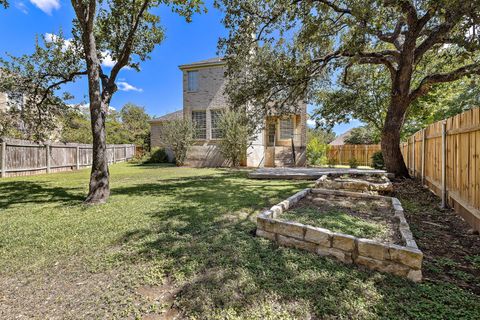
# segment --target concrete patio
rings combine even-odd
[[[324,175],[337,175],[350,174],[375,175],[386,174],[386,171],[382,170],[366,169],[335,168],[292,168],[281,167],[277,168],[259,168],[249,174],[249,178],[256,179],[279,179],[302,180],[315,180]]]

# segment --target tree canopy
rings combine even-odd
[[[273,107],[289,109],[299,100],[304,99],[323,108],[324,97],[321,93],[326,89],[338,90],[338,81],[351,82],[357,80],[358,73],[375,72],[386,74],[386,78],[381,80],[388,94],[386,108],[377,110],[375,117],[383,118],[381,142],[387,169],[398,175],[409,176],[399,148],[400,134],[407,113],[413,104],[441,83],[445,83],[480,74],[479,50],[480,46],[478,34],[480,11],[479,1],[448,0],[398,1],[370,0],[363,1],[351,0],[330,1],[326,0],[263,0],[257,1],[225,0],[218,4],[226,11],[224,23],[230,34],[219,43],[226,57],[229,82],[227,89],[234,105],[240,105],[248,102],[260,110]],[[356,90],[367,90],[363,83],[358,83]],[[370,96],[367,100],[373,100],[379,97]],[[345,99],[344,95],[337,99]]]

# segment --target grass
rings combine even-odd
[[[86,206],[81,203],[87,193],[88,171],[0,180],[0,283],[1,291],[0,315],[5,318],[21,317],[32,318],[140,318],[148,314],[160,314],[168,310],[174,310],[186,318],[209,319],[296,319],[300,318],[345,319],[453,319],[480,319],[480,297],[451,284],[428,282],[417,284],[389,275],[363,270],[306,252],[278,247],[269,241],[254,237],[255,214],[312,183],[301,181],[263,181],[246,179],[246,172],[214,169],[195,169],[158,166],[137,166],[129,164],[118,164],[111,167],[112,194],[108,204],[100,206]],[[177,294],[169,297],[164,293],[173,288]]]
[[[313,207],[298,207],[283,213],[280,217],[281,219],[290,220],[304,224],[322,227],[335,232],[339,232],[348,234],[362,238],[374,238],[387,236],[386,235],[388,231],[385,224],[369,221],[352,215],[341,210],[332,209],[322,210],[322,212]]]

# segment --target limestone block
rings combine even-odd
[[[321,246],[317,246],[317,254],[321,256],[328,256],[333,257],[340,261],[344,263],[353,263],[352,255],[350,252],[346,252],[342,250],[334,248]]]
[[[325,247],[331,247],[331,243],[332,233],[331,231],[327,229],[314,227],[310,226],[308,226],[307,225],[304,239],[311,242],[316,243]]]
[[[283,246],[296,248],[312,252],[316,252],[317,245],[313,243],[281,235],[277,235],[277,238],[278,244]]]
[[[408,266],[414,269],[421,269],[423,257],[423,253],[420,250],[408,248],[396,245],[390,245],[389,248],[390,258],[391,260]]]
[[[283,221],[277,221],[275,224],[274,228],[274,232],[283,235],[290,237],[293,237],[298,239],[303,240],[304,236],[304,232],[305,226],[302,224],[293,222]]]
[[[343,250],[344,251],[353,252],[353,251],[355,247],[355,240],[356,238],[350,235],[343,234],[339,233],[332,233],[332,247]]]
[[[256,232],[256,236],[268,239],[273,241],[277,240],[275,238],[275,233],[268,232],[260,229],[257,229]]]
[[[389,258],[389,248],[383,244],[373,240],[367,239],[357,239],[358,254],[361,256],[373,258],[379,260],[385,260]]]
[[[270,232],[275,232],[275,227],[276,221],[271,219],[260,216],[258,217],[257,218],[257,228],[263,230]]]
[[[408,273],[407,278],[411,280],[412,281],[416,282],[420,282],[422,279],[422,274],[421,270],[410,270]]]

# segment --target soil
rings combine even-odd
[[[378,226],[384,232],[371,236],[352,234],[358,237],[363,237],[368,238],[385,243],[391,243],[404,245],[399,230],[398,222],[394,217],[393,209],[390,203],[384,200],[351,198],[342,196],[326,195],[322,195],[318,194],[313,197],[308,197],[302,200],[284,214],[291,216],[309,209],[313,209],[320,215],[339,211],[360,219],[371,225]],[[348,234],[348,224],[346,228],[341,226],[339,230],[331,230]],[[315,224],[315,226],[328,228],[329,227]],[[278,218],[282,219],[282,215]]]
[[[450,209],[440,209],[440,199],[427,189],[422,187],[418,181],[406,180],[394,183],[395,195],[401,202],[404,208],[406,218],[414,235],[417,244],[424,254],[423,271],[424,279],[437,282],[448,282],[469,290],[476,294],[480,294],[480,235],[469,232],[471,228],[460,216]]]

